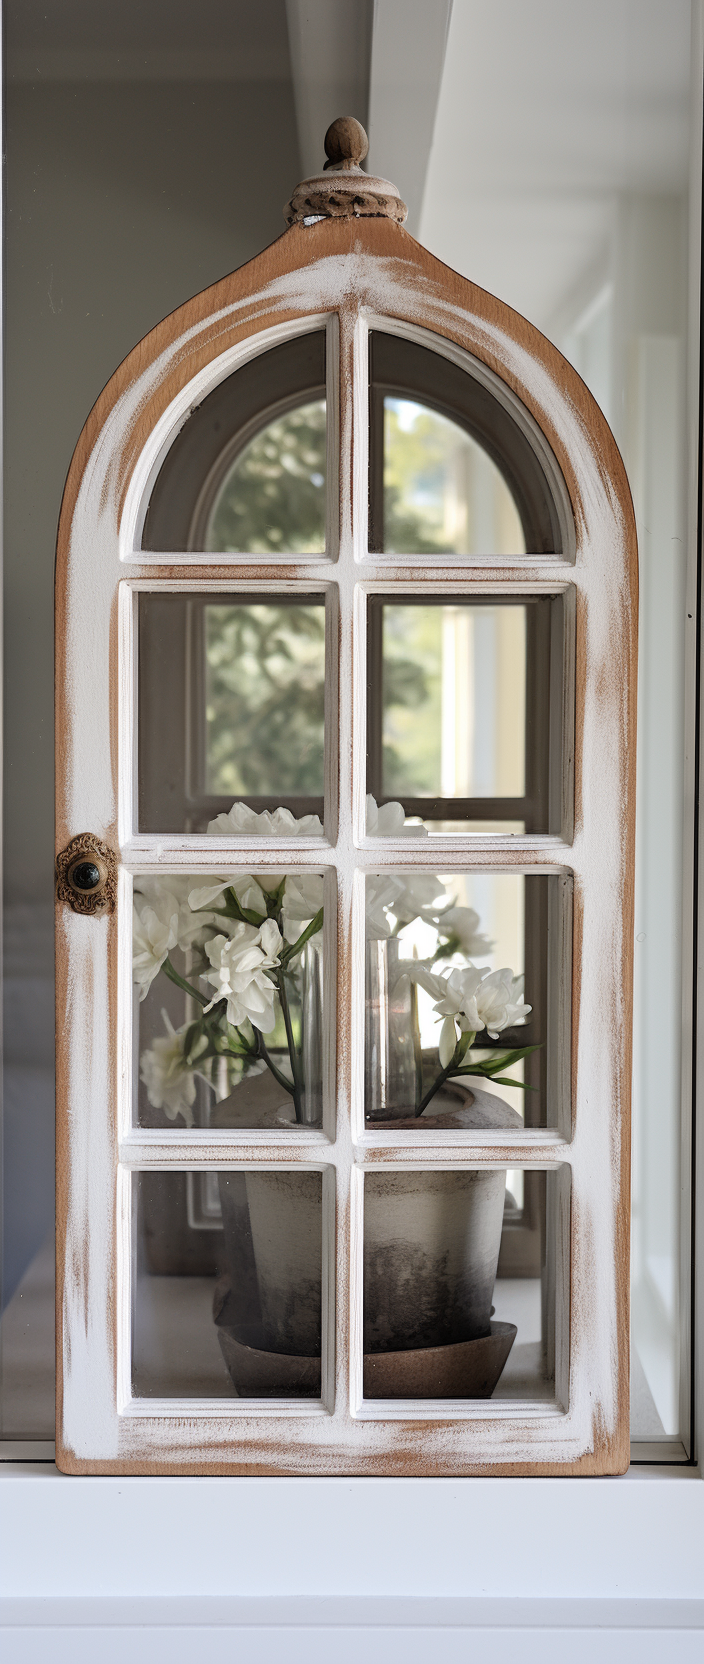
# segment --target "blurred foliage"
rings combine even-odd
[[[322,606],[210,606],[206,610],[207,712],[207,789],[218,796],[323,794],[324,676],[324,616]],[[269,424],[242,450],[221,487],[210,522],[207,544],[210,551],[318,553],[325,548],[326,421],[324,400],[302,406]],[[385,792],[437,792],[440,788],[440,609],[388,607],[384,611],[383,755]],[[456,444],[455,425],[421,407],[410,426],[398,417],[401,401],[386,401],[385,547],[401,552],[430,553],[442,550],[443,493],[450,444]]]
[[[426,408],[405,400],[387,398],[384,402],[384,546],[387,551],[403,553],[438,553],[449,546],[444,534],[445,502],[448,474],[457,445],[465,439],[456,425]]]
[[[239,454],[220,488],[208,526],[207,547],[211,552],[292,553],[322,553],[325,548],[326,406],[323,400],[299,407],[266,426]]]
[[[252,605],[215,605],[206,607],[206,712],[207,746],[206,784],[208,792],[235,796],[269,794],[278,801],[286,794],[323,795],[325,626],[323,605]]]

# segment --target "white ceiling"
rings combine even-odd
[[[545,328],[604,250],[618,192],[680,192],[686,189],[689,145],[690,0],[489,0],[454,0],[420,228],[420,240],[446,261]]]

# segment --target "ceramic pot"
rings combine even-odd
[[[364,1351],[368,1354],[452,1345],[488,1336],[503,1222],[506,1170],[455,1170],[373,1172],[365,1177],[364,1234]],[[451,1082],[431,1103],[422,1118],[402,1123],[415,1128],[515,1128],[523,1125],[517,1111],[492,1093]],[[400,1130],[398,1118],[386,1123]]]
[[[304,1171],[272,1172],[221,1173],[219,1177],[225,1253],[232,1289],[232,1317],[238,1330],[257,1335],[257,1344],[262,1350],[298,1356],[319,1356],[321,1345],[322,1249],[322,1189],[320,1173]]]
[[[364,1352],[374,1353],[445,1346],[489,1335],[492,1298],[502,1232],[506,1171],[436,1171],[372,1172],[365,1177],[364,1228]]]
[[[491,1307],[503,1221],[506,1170],[370,1172],[365,1178],[364,1261],[364,1350],[367,1355],[454,1345],[489,1336]],[[259,1350],[296,1357],[319,1357],[321,1346],[322,1245],[322,1186],[317,1172],[290,1171],[223,1173],[219,1178],[226,1256],[232,1291],[227,1316],[233,1335]],[[523,1124],[515,1111],[495,1095],[453,1083],[428,1106],[437,1112],[408,1123],[416,1127],[514,1127]]]

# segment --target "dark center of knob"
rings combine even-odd
[[[90,891],[96,888],[101,882],[101,874],[99,868],[94,862],[87,860],[77,864],[72,868],[70,877],[74,887],[82,891]]]

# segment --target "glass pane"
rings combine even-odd
[[[500,471],[484,449],[462,427],[423,404],[406,399],[386,397],[384,401],[384,549],[388,552],[418,553],[450,552],[469,555],[525,553],[525,541],[514,499]]]
[[[558,1088],[552,1085],[557,1058],[548,1054],[547,1010],[562,973],[556,959],[558,881],[542,875],[479,873],[444,875],[393,872],[366,877],[366,1001],[365,1118],[372,1124],[490,1127],[555,1124],[559,1117]],[[551,1055],[568,1042],[551,1029]]]
[[[240,873],[221,878],[208,874],[134,879],[133,940],[134,1016],[134,1099],[138,1124],[155,1127],[270,1127],[291,1128],[321,1124],[323,1101],[323,874]]]
[[[542,461],[526,428],[495,394],[469,370],[428,347],[377,328],[370,332],[370,550],[418,555],[444,553],[492,559],[534,553],[559,553],[564,549],[568,517],[566,491],[559,487],[559,467],[553,458],[550,485]]]
[[[143,549],[167,551],[178,549],[277,555],[321,555],[325,548],[326,506],[326,332],[316,331],[288,341],[248,361],[226,378],[194,409],[170,447],[151,490],[142,539]]]
[[[324,781],[324,605],[208,605],[204,606],[205,654],[205,792],[225,795],[250,792],[273,795],[282,791],[322,797]]]
[[[241,826],[235,816],[230,830],[266,832],[268,823],[250,824],[244,806],[257,813],[286,809],[307,835],[322,833],[325,726],[325,604],[321,596],[305,596],[299,603],[283,595],[242,600],[234,596],[196,597],[145,594],[139,597],[139,731],[140,829],[150,831],[227,830],[212,823],[239,802]]]
[[[134,1174],[135,1270],[133,1309],[132,1383],[135,1396],[202,1398],[320,1397],[322,1291],[322,1173],[316,1172],[229,1171],[145,1172]]]
[[[569,1169],[565,1166],[553,1172],[524,1175],[533,1182],[532,1206],[517,1209],[505,1169],[366,1173],[364,1187],[364,1396],[370,1398],[518,1398],[565,1403],[566,1385],[563,1359],[569,1301],[565,1222],[569,1215]],[[511,1275],[518,1239],[522,1242],[523,1274]]]
[[[326,405],[323,399],[302,406],[270,423],[241,449],[228,467],[216,493],[206,521],[205,550],[214,552],[291,553],[323,553],[325,548],[326,468]]]
[[[561,690],[562,605],[559,599],[522,604],[506,604],[372,601],[369,608],[368,737],[368,790],[378,806],[390,799],[403,805],[405,816],[433,832],[470,830],[487,824],[516,832],[559,829],[560,810]]]
[[[386,792],[457,797],[522,797],[525,792],[525,713],[526,607],[522,606],[490,607],[458,606],[384,606],[383,784]]]

